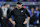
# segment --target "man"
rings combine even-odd
[[[37,24],[39,24],[39,15],[38,6],[36,6],[36,11],[34,11],[38,14],[36,16],[37,18]]]
[[[2,17],[4,17],[0,19],[2,19],[1,22],[1,27],[7,27],[8,19],[8,15],[10,11],[7,7],[7,6],[8,5],[4,4],[1,9],[2,9]]]
[[[32,6],[31,10],[30,14],[31,12],[31,14],[30,18],[31,16],[30,20],[30,24],[34,25],[33,24],[33,20],[32,22],[33,18],[32,20],[33,17],[32,17],[34,14],[34,8]]]
[[[37,16],[36,18],[37,13],[35,13],[33,6],[31,9],[31,14],[30,23],[32,26],[36,26]]]
[[[29,21],[30,17],[30,16],[26,9],[22,8],[22,3],[18,2],[17,4],[17,8],[14,9],[9,15],[9,21],[14,25],[16,26],[14,27],[25,27],[25,24]],[[25,14],[27,14],[28,15],[27,20],[26,22],[25,19]],[[14,22],[11,18],[11,15],[14,15]]]
[[[39,15],[38,6],[36,6],[35,9],[34,13],[36,13],[36,18],[35,25],[38,27],[39,25]]]

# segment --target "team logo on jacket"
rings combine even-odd
[[[23,12],[23,10],[20,11]]]

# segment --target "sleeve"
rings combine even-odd
[[[26,9],[26,14],[27,14],[29,18],[30,16],[30,15]]]
[[[11,14],[12,16],[13,14],[15,12],[11,11],[8,16],[8,18],[11,18]]]

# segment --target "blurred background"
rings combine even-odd
[[[0,8],[4,7],[4,4],[6,4],[6,7],[10,9],[11,12],[13,9],[16,8],[16,4],[18,1],[23,3],[22,5],[23,5],[23,8],[26,8],[30,15],[30,21],[27,23],[27,25],[26,25],[27,27],[40,27],[40,17],[39,14],[40,14],[40,0],[0,0]],[[8,23],[7,27],[15,27],[10,23],[10,21]],[[32,17],[31,14],[34,13],[34,14],[33,14],[34,16]],[[35,18],[33,22],[31,20],[33,20],[32,18]],[[12,18],[13,21],[13,16],[10,17]],[[1,27],[1,23],[0,23],[0,27]],[[26,15],[27,18],[27,15]],[[31,13],[31,12],[33,12]],[[36,13],[36,14],[35,13]],[[25,19],[26,20],[26,19]]]

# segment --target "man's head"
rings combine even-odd
[[[2,6],[7,7],[7,5],[5,4]]]
[[[14,8],[13,4],[11,7],[11,10],[15,9]]]
[[[22,3],[20,2],[18,2],[16,6],[17,6],[18,9],[22,8]]]
[[[7,4],[8,9],[10,6],[10,4]]]
[[[33,6],[31,9],[31,12],[35,11],[34,10]]]
[[[38,7],[36,7],[37,12],[38,11]]]

